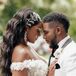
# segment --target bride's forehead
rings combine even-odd
[[[31,27],[34,28],[42,28],[43,27],[41,23],[37,24],[38,25]]]

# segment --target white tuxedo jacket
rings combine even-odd
[[[58,59],[58,62],[56,62],[60,65],[60,69],[56,69],[55,72],[55,76],[76,76],[76,43],[73,41],[71,41],[62,51]],[[64,38],[63,42],[67,41],[65,40]],[[63,43],[62,42],[62,44],[63,44]],[[58,49],[57,48],[57,50],[58,50]]]

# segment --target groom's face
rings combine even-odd
[[[45,40],[50,44],[50,46],[54,44],[55,42],[56,44],[56,38],[57,40],[56,36],[57,38],[56,33],[56,26],[55,28],[54,23],[43,23],[43,27],[44,35]]]

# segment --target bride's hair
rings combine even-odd
[[[31,27],[36,25],[37,24],[41,22],[41,20],[38,14],[34,12],[30,9],[26,9],[24,8],[15,13],[11,20],[10,19],[7,25],[6,32],[3,37],[3,45],[1,50],[2,54],[2,55],[4,58],[4,62],[3,71],[5,74],[5,76],[11,76],[12,75],[10,69],[11,60],[12,56],[13,50],[15,47],[16,46],[19,44],[22,44],[27,45],[25,39],[24,41],[25,32],[26,34],[26,29],[27,27],[31,28]]]

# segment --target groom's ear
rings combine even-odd
[[[59,35],[60,35],[62,30],[61,27],[57,26],[56,29],[56,34]]]

